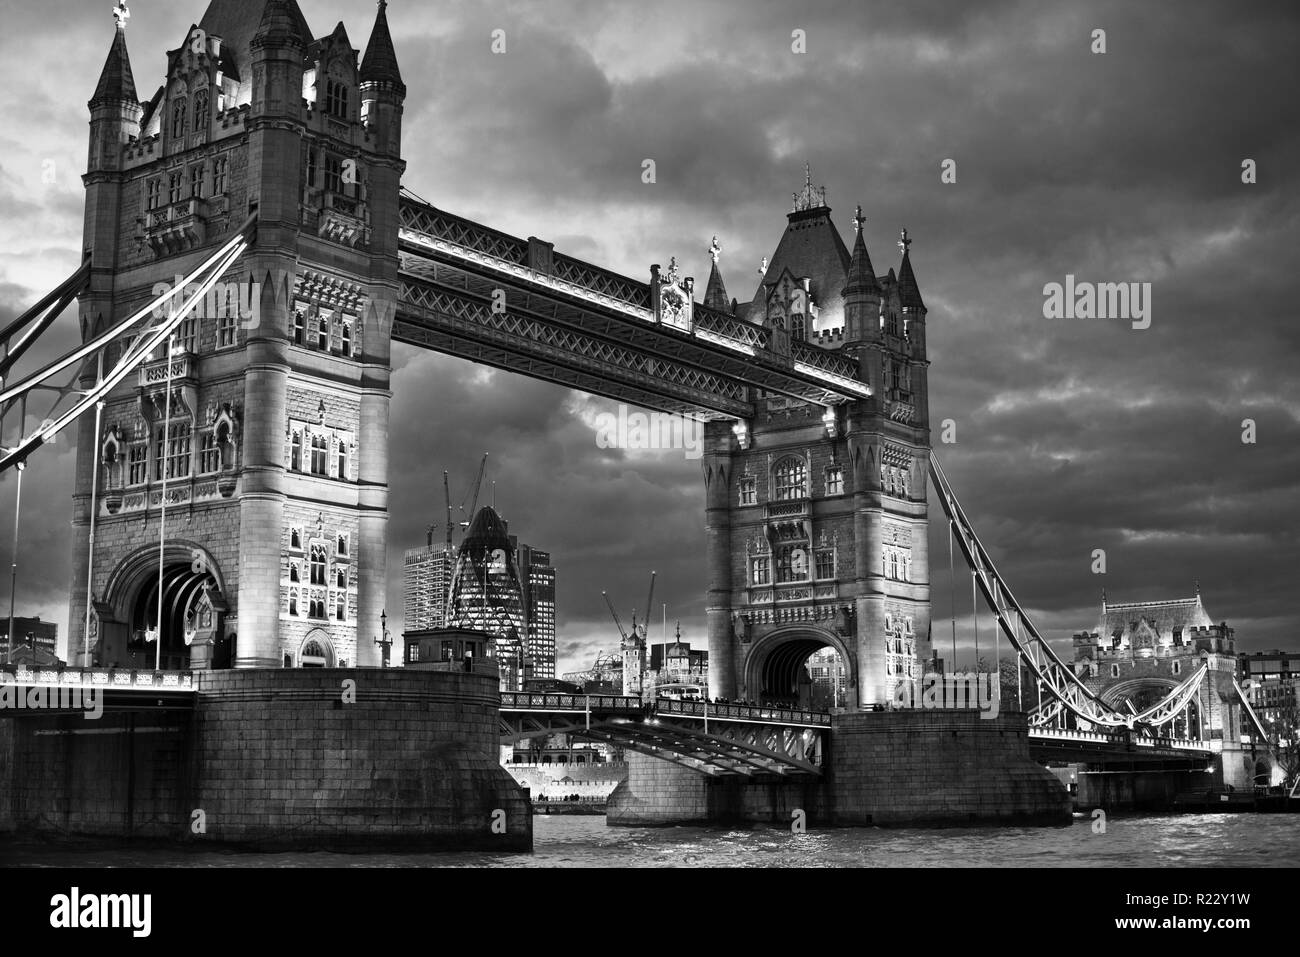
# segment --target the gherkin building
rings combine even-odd
[[[526,612],[519,573],[505,524],[492,507],[483,507],[476,514],[460,546],[449,595],[446,624],[451,627],[474,629],[493,635],[492,650],[498,664],[502,691],[518,691],[522,687],[524,638],[527,634]]]

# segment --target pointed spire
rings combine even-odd
[[[91,103],[103,101],[127,101],[134,105],[138,100],[125,39],[125,26],[130,14],[126,4],[119,2],[113,11],[116,24],[115,34]]]
[[[879,296],[880,287],[866,248],[862,227],[865,220],[862,214],[862,207],[858,205],[854,219],[856,237],[847,274],[845,287],[843,293],[846,297],[873,293]]]
[[[726,289],[718,265],[721,249],[716,236],[714,236],[709,251],[711,258],[711,269],[704,299],[704,306],[723,312],[729,312],[729,301]]]
[[[899,274],[899,294],[901,303],[904,308],[916,308],[924,310],[925,306],[910,262],[910,248],[912,241],[904,227],[898,245],[903,250],[903,256]]]
[[[387,0],[378,0],[378,9],[375,23],[360,68],[360,77],[363,82],[388,82],[393,84],[403,96],[406,88],[402,80],[386,16]]]
[[[287,41],[296,41],[306,47],[312,39],[303,35],[301,30],[302,16],[296,5],[296,0],[270,0],[266,4],[259,26],[253,38],[253,47],[271,42],[283,45]]]

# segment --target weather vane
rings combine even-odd
[[[130,16],[130,12],[125,0],[118,0],[113,9],[113,15],[118,29],[125,29],[126,21]]]
[[[906,255],[912,242],[905,227],[902,227],[900,234],[901,237],[897,244],[902,251]]]
[[[712,240],[709,250],[713,263],[716,265],[719,260],[721,249],[721,247],[715,234]]]
[[[853,220],[855,232],[860,232],[865,222],[865,219],[861,205],[857,205],[855,215]]]

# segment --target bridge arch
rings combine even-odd
[[[744,670],[745,697],[760,703],[796,699],[803,706],[807,706],[805,689],[810,684],[804,667],[809,657],[821,649],[829,647],[838,654],[849,678],[844,707],[852,709],[857,707],[857,661],[842,637],[830,629],[805,623],[777,628],[754,642],[746,658]]]
[[[161,597],[162,609],[162,668],[186,668],[190,666],[189,642],[199,635],[206,638],[221,637],[224,606],[225,578],[215,557],[204,547],[190,540],[176,539],[167,542],[162,553]],[[100,664],[153,668],[156,658],[155,646],[144,638],[157,627],[160,590],[158,545],[152,544],[135,549],[118,564],[107,581],[102,606],[108,617],[101,624],[103,632],[99,655]]]

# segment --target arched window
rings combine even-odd
[[[346,599],[344,595],[341,594],[336,597],[336,620],[341,621],[346,621]]]
[[[328,441],[325,435],[313,435],[311,439],[311,457],[310,470],[312,474],[324,476],[328,475]]]
[[[209,100],[209,95],[207,89],[201,89],[194,95],[194,121],[196,130],[204,128],[208,114]]]
[[[352,356],[351,329],[351,324],[345,320],[341,324],[341,351],[343,356],[348,357]]]
[[[326,619],[325,605],[324,601],[319,599],[311,599],[309,602],[309,617],[315,619]]]
[[[292,582],[300,582],[300,576],[297,562],[295,561],[289,563],[289,580]]]
[[[348,115],[348,89],[342,82],[332,79],[327,79],[326,86],[326,112],[339,118],[346,119]]]
[[[340,568],[336,574],[336,587],[339,589],[346,589],[347,585],[347,575],[344,569]]]
[[[339,480],[346,481],[348,478],[348,462],[347,443],[341,439],[337,441],[336,464],[336,475]]]
[[[806,497],[806,471],[804,463],[801,459],[791,456],[777,463],[774,474],[775,482],[775,499],[779,501],[797,499]]]
[[[297,345],[303,345],[305,341],[305,316],[302,308],[295,309],[293,321],[293,342]]]
[[[298,616],[298,592],[295,590],[291,590],[289,596],[288,612],[290,616]]]
[[[329,346],[329,324],[327,316],[323,314],[319,318],[317,340],[318,348],[323,351],[327,351]]]
[[[804,315],[800,313],[796,313],[792,318],[792,329],[791,333],[792,339],[800,341],[805,341],[805,320]]]
[[[326,585],[326,555],[324,547],[318,544],[312,544],[310,558],[310,583],[314,585]]]
[[[295,528],[291,530],[290,543],[290,547],[296,550],[302,550],[300,531]]]
[[[300,432],[294,431],[291,438],[291,471],[302,471],[302,456],[303,452],[302,443],[302,436]],[[299,544],[294,547],[300,547]],[[296,537],[296,530],[294,534]]]
[[[172,137],[177,138],[184,137],[186,130],[186,99],[182,96],[176,99],[173,104],[172,125]]]
[[[341,557],[346,557],[348,554],[348,545],[346,537],[342,535],[337,536],[336,549],[336,554]]]

